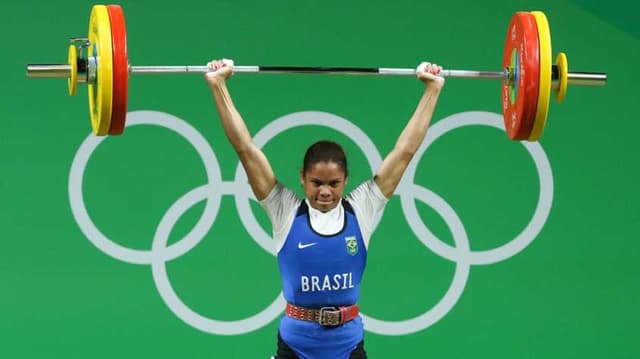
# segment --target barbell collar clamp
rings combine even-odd
[[[70,44],[74,45],[75,46],[79,49],[84,49],[89,47],[90,46],[90,42],[88,38],[84,37],[73,37],[69,39]]]

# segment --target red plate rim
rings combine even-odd
[[[111,25],[113,64],[113,103],[111,123],[109,131],[109,135],[118,135],[123,133],[125,127],[127,108],[128,82],[128,74],[129,76],[125,18],[121,6],[117,5],[108,5],[107,8],[109,15]]]

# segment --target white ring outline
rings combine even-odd
[[[247,333],[259,329],[273,321],[284,309],[286,302],[281,291],[275,300],[268,306],[257,314],[240,320],[222,321],[205,317],[189,308],[177,295],[170,283],[164,260],[160,258],[154,258],[152,265],[152,275],[158,291],[161,297],[169,309],[179,318],[194,328],[208,333],[222,335],[235,335]],[[182,209],[189,208],[205,199],[210,190],[205,186],[201,186],[186,194],[174,203],[163,217],[154,236],[152,248],[157,251],[165,249],[172,229],[178,219],[185,213]]]
[[[247,177],[242,168],[237,166],[235,183],[222,183],[215,155],[202,136],[185,122],[173,116],[161,112],[149,111],[138,111],[128,114],[152,114],[153,121],[142,119],[129,118],[127,126],[142,124],[160,125],[176,131],[192,143],[200,155],[207,170],[209,184],[195,189],[186,194],[173,204],[163,218],[157,230],[151,251],[134,250],[117,245],[105,237],[90,220],[85,208],[81,191],[83,172],[90,156],[102,139],[90,135],[80,147],[72,165],[69,184],[69,191],[72,211],[83,233],[97,247],[107,254],[123,261],[138,264],[152,264],[154,280],[165,303],[181,303],[184,307],[171,308],[173,312],[184,320],[185,313],[189,316],[190,309],[183,305],[173,291],[169,282],[164,263],[185,253],[202,240],[208,229],[203,232],[198,226],[205,224],[210,228],[218,211],[222,193],[235,194],[239,213],[243,213],[239,206],[238,181]],[[443,243],[432,234],[420,219],[424,228],[416,230],[412,225],[412,229],[420,241],[435,253],[458,263],[453,281],[448,291],[438,304],[418,317],[403,321],[391,322],[380,321],[362,314],[366,321],[366,329],[380,334],[399,335],[411,333],[422,330],[441,319],[455,304],[464,289],[470,264],[488,264],[494,262],[486,261],[479,261],[477,253],[493,251],[473,252],[469,250],[469,242],[460,240],[460,236],[466,236],[461,222],[455,213],[445,201],[434,193],[415,184],[410,184],[417,193],[423,193],[427,201],[432,201],[454,219],[448,220],[440,213],[454,235],[455,249],[445,244],[448,257],[430,247],[437,243]],[[223,330],[217,330],[216,334],[231,335],[249,332],[268,324],[273,313],[279,314],[285,306],[281,292],[274,302],[264,310],[252,317],[235,322],[221,322],[202,317],[191,311],[197,318],[187,322],[199,329],[206,331],[212,325],[224,326]],[[414,158],[415,164],[411,165],[414,177],[418,160],[426,149],[436,138],[454,128],[467,125],[482,124],[503,129],[498,122],[487,119],[481,123],[474,123],[477,119],[473,115],[498,115],[486,112],[467,112],[454,115],[444,119],[435,124]],[[210,196],[202,216],[195,228],[183,239],[165,248],[169,233],[164,228],[171,228],[181,216],[175,208],[184,207],[183,202],[193,205],[204,199],[207,192]],[[551,170],[543,150],[538,144],[537,152],[527,147],[528,143],[523,143],[534,157],[542,155],[544,161],[535,161],[541,180],[541,197],[533,219],[548,216],[548,212],[538,212],[544,203],[542,197],[544,179],[539,166],[547,163],[548,177],[552,187]],[[509,255],[514,255],[523,249],[534,239],[546,220],[545,217],[537,230],[530,223],[520,235],[497,250],[518,239],[518,251]],[[405,206],[408,186],[405,174],[396,194],[400,195],[404,213],[407,214]],[[255,318],[264,323],[247,331],[245,325]],[[269,124],[266,128],[275,123],[284,124],[282,131],[294,126],[281,118]],[[184,134],[189,133],[200,140],[200,149]],[[251,235],[262,248],[273,254],[274,250],[267,249],[265,239],[261,244],[255,235]],[[212,178],[219,179],[220,188],[209,188],[214,182]],[[522,240],[523,233],[535,232],[526,241]],[[371,144],[373,151],[363,151],[368,157],[368,153],[376,153],[379,160],[377,149]],[[210,224],[205,218],[208,209],[212,214]],[[291,121],[299,112],[284,116]],[[306,112],[313,115],[324,114],[340,118],[330,114],[319,112]],[[194,234],[202,232],[202,238],[193,240]],[[263,130],[258,133],[268,137],[269,131]],[[210,152],[213,162],[207,162],[206,157]],[[458,223],[459,228],[451,227],[450,222]],[[552,197],[547,200],[549,210],[552,201]],[[260,143],[261,139],[257,134],[254,140]],[[315,123],[310,123],[326,127],[326,123]],[[249,203],[249,196],[244,196],[247,206]],[[209,208],[214,201],[217,206],[213,209]],[[355,125],[343,119],[348,124],[359,130]],[[410,202],[415,206],[415,195]],[[159,250],[163,250],[161,255],[155,255]],[[443,125],[450,122],[455,124],[447,126]],[[364,134],[368,141],[363,141],[370,143],[369,137]],[[259,225],[262,235],[266,235]],[[246,217],[243,223],[247,228]],[[409,328],[417,324],[418,328]],[[207,164],[214,163],[213,168]],[[211,151],[203,151],[206,147]],[[180,121],[185,126],[179,126]],[[278,129],[277,124],[272,127]],[[80,188],[75,192],[73,188]],[[303,125],[297,122],[296,126]],[[94,239],[91,235],[97,235]]]
[[[122,261],[134,264],[151,264],[156,257],[165,260],[170,260],[180,256],[187,252],[199,243],[212,225],[217,215],[221,200],[222,192],[210,187],[208,199],[200,219],[189,233],[180,240],[173,243],[165,250],[158,252],[151,250],[138,250],[125,247],[112,241],[97,228],[91,219],[84,204],[83,191],[83,178],[87,163],[93,152],[107,137],[100,137],[90,134],[81,145],[77,151],[71,166],[68,190],[72,213],[82,232],[95,246],[106,254]],[[213,186],[217,183],[221,183],[220,169],[215,154],[204,137],[196,130],[186,122],[174,116],[162,112],[152,111],[136,111],[128,113],[126,127],[141,125],[153,125],[167,128],[180,135],[193,145],[200,157],[205,167],[209,185]]]
[[[479,251],[470,251],[470,263],[476,265],[483,265],[492,264],[510,258],[523,250],[533,241],[542,229],[550,213],[553,197],[553,178],[550,164],[539,142],[520,142],[531,155],[534,161],[539,178],[540,185],[538,202],[532,218],[525,228],[513,239],[501,246],[492,249]],[[504,131],[504,124],[502,116],[488,112],[475,111],[459,113],[448,117],[434,124],[429,130],[427,137],[416,153],[408,167],[401,183],[396,192],[400,197],[404,214],[407,218],[420,219],[415,201],[406,197],[410,195],[407,179],[410,178],[414,179],[417,166],[427,148],[437,139],[444,134],[459,127],[474,125],[483,125],[500,129]],[[407,220],[414,233],[427,247],[440,256],[454,262],[458,261],[460,255],[469,255],[465,253],[461,253],[432,234],[422,220],[414,221]]]
[[[453,279],[446,293],[437,304],[423,313],[413,318],[400,321],[386,321],[373,318],[361,312],[365,329],[374,333],[384,335],[405,335],[417,332],[425,329],[438,321],[442,318],[454,307],[464,290],[470,270],[470,265],[467,257],[461,255],[459,259],[456,263],[456,267]],[[432,208],[442,210],[439,213],[451,230],[456,245],[458,250],[463,253],[469,253],[469,241],[463,225],[459,218],[447,202],[431,191],[421,186],[413,184],[412,188],[417,197],[423,196],[422,199],[424,203],[433,204]]]

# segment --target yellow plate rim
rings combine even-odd
[[[551,88],[551,79],[552,65],[551,58],[552,54],[550,32],[548,22],[545,14],[539,11],[530,12],[534,15],[538,29],[540,54],[540,76],[538,100],[535,119],[532,131],[529,137],[529,141],[537,141],[541,136],[546,124],[548,112]]]
[[[562,103],[566,97],[568,77],[568,60],[566,54],[562,52],[559,52],[556,58],[556,64],[558,71],[558,80],[557,89],[555,93],[555,99],[558,103]]]
[[[88,89],[90,112],[92,127],[94,134],[101,136],[107,135],[110,127],[112,104],[112,93],[113,89],[112,76],[112,48],[110,22],[106,5],[96,5],[92,8],[89,25],[89,39],[90,45],[88,51],[88,57],[93,56],[94,48],[97,44],[96,63],[96,79],[97,89],[95,99],[93,98],[94,88],[95,85],[89,84]]]
[[[71,69],[70,75],[68,79],[68,87],[69,95],[73,97],[76,93],[77,87],[77,77],[78,73],[77,62],[77,50],[75,45],[71,44],[68,50],[68,64],[70,65]]]

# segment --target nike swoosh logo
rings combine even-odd
[[[302,249],[313,246],[317,244],[318,244],[318,242],[314,242],[306,244],[302,244],[300,241],[298,244],[298,248],[301,249]]]

